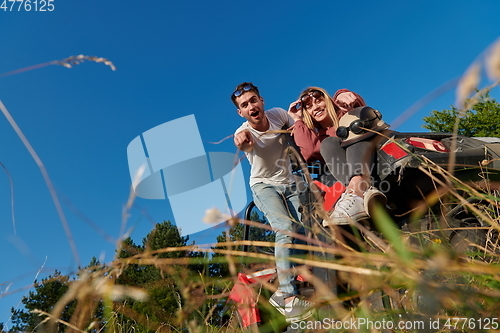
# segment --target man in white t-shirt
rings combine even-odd
[[[275,257],[279,283],[279,288],[271,297],[269,302],[283,314],[288,322],[293,322],[303,320],[312,314],[311,303],[304,301],[297,296],[297,292],[292,284],[291,264],[289,259],[290,249],[281,245],[293,243],[293,239],[290,233],[293,229],[293,223],[300,223],[298,210],[299,200],[296,190],[295,179],[291,172],[290,160],[285,151],[288,141],[284,135],[273,131],[278,131],[293,125],[294,121],[283,108],[274,108],[264,111],[264,101],[259,92],[258,88],[251,83],[245,82],[238,85],[230,98],[236,106],[238,114],[247,120],[235,131],[234,142],[237,147],[244,152],[251,166],[250,184],[255,204],[264,214],[276,234]]]

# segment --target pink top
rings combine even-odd
[[[326,138],[330,136],[336,136],[336,130],[333,126],[327,129],[322,128],[313,130],[307,127],[305,123],[301,120],[297,120],[294,127],[293,131],[293,135],[295,142],[300,149],[302,155],[306,162],[309,162],[317,160],[324,161],[320,153],[320,145],[322,141]]]
[[[333,97],[333,102],[336,106],[338,110],[338,115],[339,119],[346,113],[351,110],[352,110],[357,107],[366,106],[366,104],[363,98],[358,94],[354,92],[347,89],[340,89],[335,92],[335,93]],[[348,92],[352,93],[355,97],[355,100],[350,103],[348,105],[342,104],[344,103],[339,102],[338,97],[340,94]]]

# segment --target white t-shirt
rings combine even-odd
[[[261,132],[251,127],[246,120],[235,132],[235,134],[243,130],[248,129],[252,135],[255,143],[253,149],[245,154],[251,166],[250,186],[260,182],[273,185],[285,185],[294,183],[295,179],[291,172],[290,160],[285,151],[287,144],[287,139],[285,135],[281,133],[271,133]],[[281,130],[286,125],[287,128],[293,125],[294,121],[284,109],[280,108],[273,108],[264,112],[269,122],[270,126],[268,131]]]

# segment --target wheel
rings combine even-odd
[[[450,243],[452,247],[457,253],[464,254],[471,254],[478,251],[477,246],[484,247],[486,243],[486,235],[487,231],[483,229],[473,229],[469,230],[459,230],[454,233],[451,238]]]
[[[270,230],[253,226],[247,225],[243,225],[243,240],[258,241],[264,241],[275,242],[274,233]],[[245,220],[250,221],[262,223],[264,225],[269,226],[269,224],[263,213],[260,211],[252,200],[246,207],[244,216]],[[243,245],[243,252],[253,252],[251,251],[272,255],[274,254],[274,246],[266,247],[262,247]]]

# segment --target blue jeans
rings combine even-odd
[[[291,264],[289,257],[292,249],[277,245],[279,244],[289,244],[293,243],[293,236],[280,232],[281,231],[293,232],[293,223],[300,223],[298,211],[299,205],[299,199],[295,184],[289,185],[273,185],[262,183],[256,183],[251,188],[255,204],[264,215],[275,232],[275,253],[276,265],[280,290],[287,296],[297,294],[291,282],[293,278],[291,271]]]

